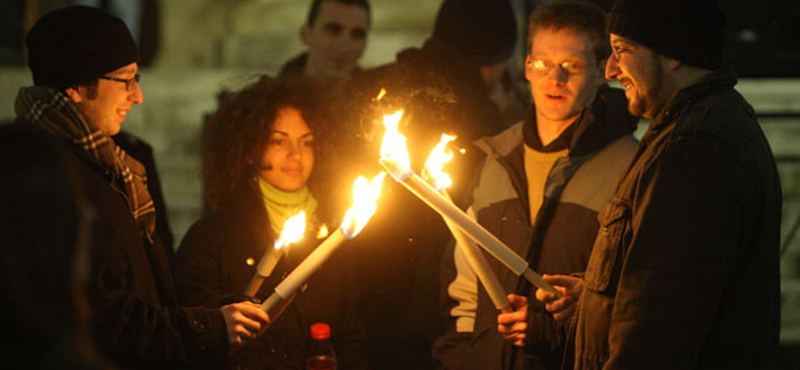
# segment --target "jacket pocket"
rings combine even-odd
[[[607,291],[614,277],[614,273],[621,247],[627,219],[630,212],[629,202],[615,197],[598,216],[600,226],[588,264],[585,275],[585,287],[597,291]]]

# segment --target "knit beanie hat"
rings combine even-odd
[[[101,76],[138,60],[138,48],[131,34],[123,21],[98,9],[85,6],[72,6],[48,13],[38,20],[31,29],[26,38],[26,44],[28,51],[28,64],[33,74],[34,85],[47,86],[63,90],[68,87],[90,82]]]
[[[713,70],[721,67],[723,51],[723,29],[725,18],[714,0],[616,0],[608,16],[608,32],[633,40],[661,54],[689,65]]]
[[[513,9],[507,0],[444,0],[438,12],[434,27],[433,36],[453,46],[464,53],[475,57],[475,61],[480,65],[493,65],[511,58],[514,51],[517,33],[516,21]]]

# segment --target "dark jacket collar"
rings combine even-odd
[[[630,134],[636,129],[638,118],[631,116],[627,109],[627,101],[622,90],[603,85],[600,90],[592,106],[586,109],[581,113],[576,122],[556,139],[568,142],[569,156],[574,157],[589,154],[604,147],[609,143],[625,135]],[[533,134],[538,139],[536,124],[535,106],[531,104],[524,120],[523,133],[526,142],[533,140]]]
[[[737,77],[735,72],[732,68],[728,67],[713,72],[707,75],[698,83],[680,90],[670,98],[662,111],[657,116],[654,120],[653,129],[657,129],[661,126],[669,122],[682,111],[685,106],[696,102],[706,96],[719,91],[733,88],[737,82]]]
[[[308,59],[308,52],[304,52],[291,59],[282,66],[278,74],[277,79],[282,80],[292,80],[305,77],[305,70]],[[363,72],[363,70],[358,66],[352,72],[351,78]]]

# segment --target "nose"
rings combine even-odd
[[[618,64],[618,59],[616,55],[612,53],[607,60],[605,68],[605,75],[606,79],[611,80],[616,79],[620,71]]]
[[[559,65],[556,65],[552,70],[548,72],[548,77],[549,79],[553,79],[559,83],[566,83],[569,76],[568,72],[563,68]]]
[[[133,90],[129,92],[129,99],[135,104],[142,104],[143,102],[143,92],[139,83],[138,82],[134,82],[134,86]]]
[[[291,144],[290,150],[288,154],[289,154],[289,159],[295,160],[299,162],[302,160],[303,155],[303,151],[301,145],[303,144],[296,142]]]

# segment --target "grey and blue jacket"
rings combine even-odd
[[[542,274],[568,274],[584,272],[599,225],[597,215],[610,200],[620,176],[632,157],[638,142],[632,135],[638,120],[628,114],[624,94],[620,90],[603,87],[592,107],[585,110],[568,131],[572,138],[567,137],[568,155],[558,158],[547,175],[542,204],[535,218],[531,220],[524,160],[525,147],[531,134],[536,135],[535,107],[531,107],[524,120],[496,136],[481,139],[475,143],[486,155],[477,175],[469,212],[487,229],[520,255],[526,258],[533,269]],[[442,282],[445,311],[449,323],[447,331],[434,345],[434,356],[445,369],[560,368],[566,333],[533,297],[535,289],[488,254],[488,261],[506,291],[529,297],[529,331],[525,349],[517,349],[506,343],[497,331],[497,309],[455,247],[445,252],[442,267]]]

